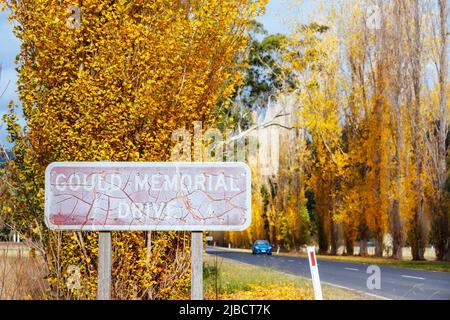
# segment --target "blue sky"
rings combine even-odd
[[[317,5],[318,0],[303,0],[299,5],[299,1],[291,0],[270,0],[270,1],[266,8],[266,14],[257,19],[264,24],[269,33],[288,33],[293,19],[297,21],[307,21]]]
[[[12,30],[12,26],[7,22],[7,12],[0,12],[0,64],[2,67],[0,82],[0,94],[4,92],[3,96],[0,99],[0,120],[3,114],[6,112],[8,103],[12,100],[17,101],[17,89],[16,82],[17,78],[15,68],[15,58],[19,51],[20,41],[14,37]],[[262,22],[269,33],[288,33],[292,19],[307,21],[315,6],[314,0],[303,0],[301,5],[295,4],[299,2],[295,0],[270,0],[266,10],[266,14],[258,19],[261,23]],[[4,126],[0,130],[0,142],[5,143],[6,134]],[[0,121],[0,127],[2,122]]]
[[[5,124],[2,125],[1,117],[6,112],[9,101],[13,100],[17,100],[16,84],[15,58],[19,51],[20,41],[16,38],[15,38],[12,32],[12,27],[7,20],[7,14],[4,12],[0,12],[0,64],[2,68],[0,79],[0,94],[3,93],[3,95],[0,99],[0,141],[4,143],[6,142],[5,137]]]

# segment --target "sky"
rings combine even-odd
[[[15,60],[16,55],[19,53],[20,42],[13,34],[12,27],[7,20],[7,12],[0,12],[0,64],[1,68],[0,83],[0,95],[3,94],[0,98],[0,141],[8,146],[6,142],[6,133],[5,126],[1,120],[2,116],[6,113],[8,103],[12,100],[18,102],[17,86],[16,85],[17,78]],[[256,19],[263,23],[265,28],[269,34],[278,33],[288,33],[294,19],[307,22],[312,17],[310,17],[315,7],[314,0],[303,0],[300,5],[298,0],[271,0],[266,8],[266,12],[263,16]]]

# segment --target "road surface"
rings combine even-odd
[[[362,292],[380,298],[402,300],[406,299],[435,300],[450,300],[450,273],[446,272],[440,272],[384,266],[379,266],[381,270],[381,289],[377,289],[369,290],[366,283],[368,278],[371,274],[367,273],[368,264],[325,260],[321,260],[319,256],[318,260],[319,272],[321,281],[332,285]],[[310,278],[310,272],[307,258],[297,257],[291,257],[279,255],[268,256],[264,255],[253,255],[250,253],[236,251],[213,247],[208,247],[207,253],[215,254],[221,257],[252,265],[272,268],[276,270],[295,275]]]

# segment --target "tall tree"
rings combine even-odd
[[[13,115],[7,119],[16,157],[11,168],[20,178],[14,183],[25,188],[26,202],[32,210],[23,209],[24,215],[34,231],[42,238],[42,252],[48,262],[50,282],[55,296],[89,298],[95,296],[96,271],[91,261],[96,261],[97,237],[95,233],[64,233],[47,231],[43,223],[44,183],[44,170],[51,161],[166,161],[170,159],[171,148],[176,142],[171,139],[172,132],[178,128],[192,129],[192,123],[197,120],[212,121],[212,111],[219,99],[227,101],[243,78],[239,71],[246,65],[247,32],[251,19],[262,11],[265,1],[244,0],[208,1],[199,0],[183,1],[122,1],[90,0],[79,2],[75,7],[73,1],[36,1],[2,0],[12,12],[10,17],[15,23],[15,34],[22,42],[18,62],[19,77],[18,88],[26,123],[26,135],[19,137]],[[188,285],[189,276],[186,233],[158,233],[151,238],[152,245],[148,246],[149,237],[143,232],[129,233],[113,233],[114,261],[113,270],[113,297],[118,299],[135,298],[157,298],[181,296]],[[82,290],[73,292],[67,289],[65,281],[68,265],[80,265],[82,276]]]
[[[425,150],[423,130],[424,125],[423,119],[421,95],[422,85],[422,43],[421,8],[418,0],[411,0],[410,3],[402,3],[405,7],[405,12],[411,20],[411,26],[407,28],[407,38],[409,50],[408,58],[410,67],[410,79],[412,83],[411,98],[410,97],[411,109],[411,119],[412,135],[415,170],[415,179],[414,183],[415,197],[415,207],[409,237],[412,250],[412,255],[414,260],[423,260],[424,258],[427,236],[425,227],[424,194],[424,183],[423,179],[424,167],[424,158]]]
[[[439,92],[439,98],[438,109],[436,119],[436,128],[432,134],[433,140],[431,146],[433,174],[433,193],[431,196],[433,200],[432,217],[433,237],[433,241],[435,245],[436,255],[439,260],[450,260],[450,254],[449,195],[446,189],[447,174],[448,136],[449,131],[448,118],[448,59],[448,2],[444,0],[438,0],[435,7],[433,2],[432,8],[437,8],[438,14],[437,23],[431,27],[433,31],[437,30],[435,36],[435,46],[438,53],[435,63],[437,74],[437,80]]]

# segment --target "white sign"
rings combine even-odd
[[[51,230],[82,230],[87,231],[138,230],[242,231],[251,224],[251,175],[249,167],[243,163],[195,163],[191,162],[183,163],[169,162],[165,163],[125,162],[63,162],[49,164],[45,174],[45,222]]]

